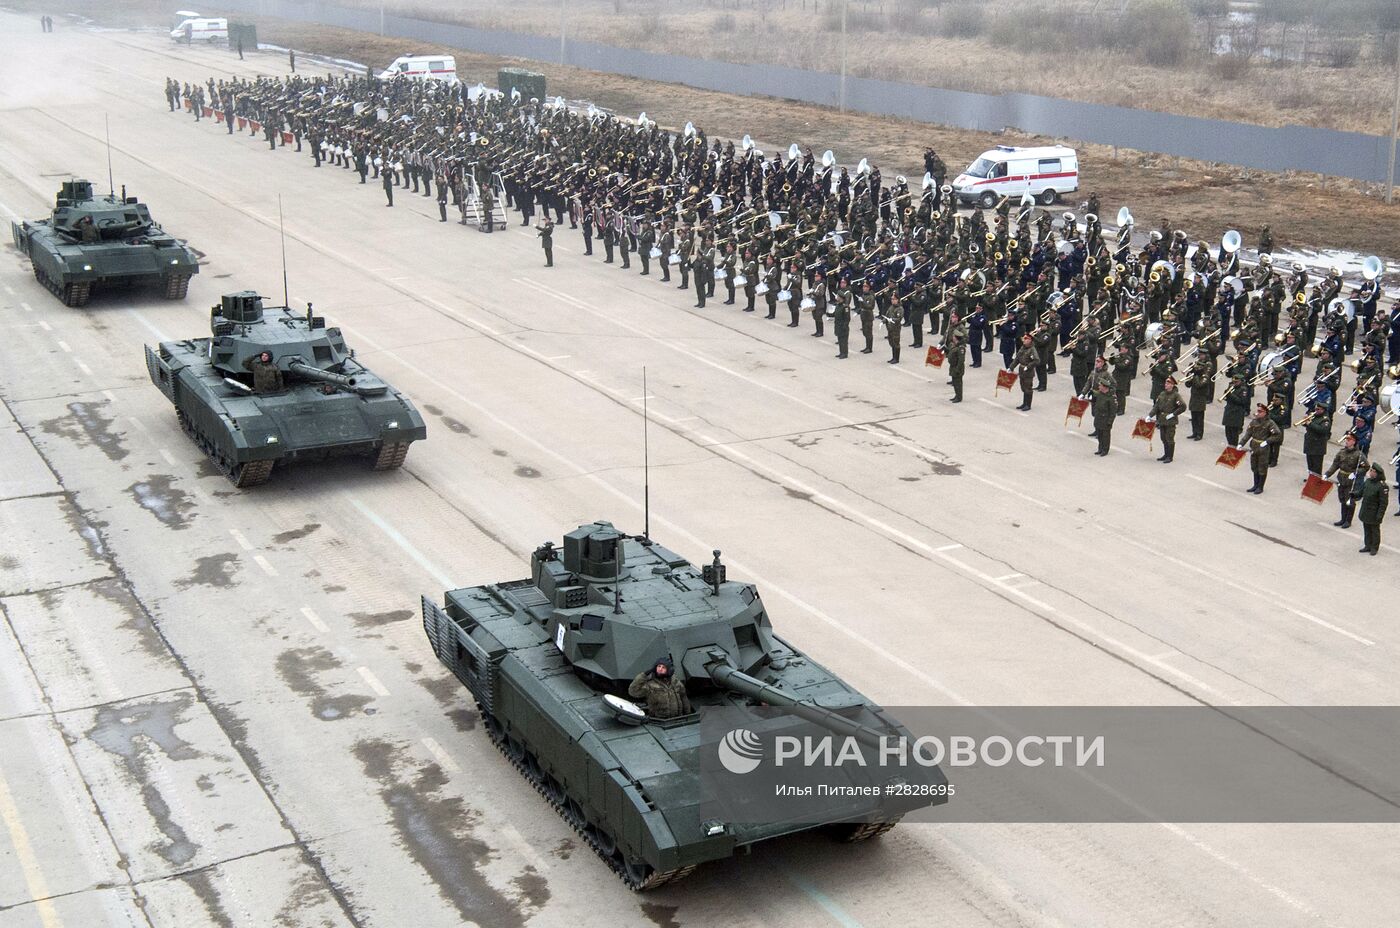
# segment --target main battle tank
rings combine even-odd
[[[250,290],[226,295],[211,311],[212,337],[160,343],[157,349],[145,347],[149,377],[174,404],[182,428],[237,487],[249,487],[266,481],[276,463],[346,454],[368,456],[377,471],[399,467],[405,459],[410,443],[427,437],[425,423],[411,402],[356,361],[338,328],[326,328],[324,317],[277,307],[264,311],[262,297]]]
[[[190,277],[198,272],[197,254],[154,222],[147,207],[125,193],[95,198],[89,180],[64,181],[50,219],[11,224],[15,246],[29,257],[36,279],[71,307],[87,304],[93,284],[114,282],[143,283],[158,282],[166,299],[184,299]]]
[[[702,750],[722,758],[724,750],[704,740],[702,720],[708,712],[759,711],[752,707],[781,707],[794,722],[873,745],[882,737],[908,734],[880,708],[774,633],[758,592],[752,584],[728,581],[717,550],[713,564],[700,569],[647,538],[623,536],[608,522],[594,522],[565,535],[562,551],[547,543],[533,552],[529,579],[447,591],[444,607],[422,596],[423,623],[434,652],[475,697],[488,737],[633,890],[648,890],[684,877],[700,864],[733,856],[774,837],[820,828],[847,842],[877,837],[892,828],[905,812],[947,801],[928,792],[907,799],[881,800],[879,812],[844,816],[836,804],[822,807],[822,820],[756,821],[716,818],[717,790]],[[624,698],[633,679],[668,657],[685,686],[694,712],[662,721]],[[947,784],[940,769],[932,767],[915,774],[922,783]],[[854,782],[870,785],[895,782],[857,770]]]

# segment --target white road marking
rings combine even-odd
[[[978,401],[995,408],[1004,410],[1008,407],[1003,407],[996,401],[983,397],[977,397]]]
[[[994,578],[996,582],[1000,583],[1024,576],[1024,574],[1018,572],[1015,572],[1007,574]]]
[[[272,577],[278,576],[278,572],[264,556],[260,554],[254,554],[253,559],[266,574]]]
[[[4,289],[7,294],[14,295],[15,291],[7,284],[3,285]]]
[[[178,463],[176,458],[165,448],[160,448],[158,451],[159,455],[170,465],[174,466]]]
[[[555,356],[546,356],[543,360],[552,361],[557,361],[567,359],[571,357],[570,355],[559,355]]]
[[[33,312],[33,307],[29,303],[25,302],[21,302],[20,305],[24,312]]]
[[[72,351],[71,347],[63,339],[57,340],[57,344],[62,351],[66,353],[71,353]]]
[[[1216,482],[1199,476],[1194,474],[1185,474],[1189,478],[1227,492],[1234,492],[1232,489]]]
[[[543,873],[549,869],[549,865],[513,825],[505,824],[498,834],[505,839],[507,843],[537,871]]]
[[[948,544],[935,548],[934,551],[938,553],[945,552],[961,548],[964,546],[959,543],[951,543],[953,544]]]
[[[47,321],[41,319],[38,323],[39,327],[45,331],[52,331],[52,327],[50,325]]]
[[[171,341],[172,339],[154,325],[140,312],[136,310],[127,311],[144,327],[155,336],[158,341]]]
[[[450,772],[455,773],[460,771],[460,767],[442,747],[436,740],[430,737],[423,737],[421,741],[440,766]]]
[[[242,532],[237,529],[230,529],[229,533],[244,551],[249,551],[253,550],[253,546]]]
[[[75,359],[75,364],[86,376],[93,376],[93,372],[89,366],[85,362],[80,359]]]
[[[1360,538],[1349,530],[1325,522],[1317,522],[1318,525],[1335,532],[1354,538]],[[1400,554],[1400,549],[1384,543],[1379,546],[1385,550]]]
[[[348,497],[348,501],[363,515],[407,554],[421,567],[432,576],[437,583],[447,589],[454,589],[458,586],[413,545],[395,528],[385,520],[354,497]]]
[[[143,432],[147,432],[149,431],[145,425],[136,417],[129,417],[129,422],[131,422],[134,427]]]
[[[300,610],[301,613],[307,620],[318,632],[325,633],[329,633],[329,628],[317,614],[309,607],[303,606]]]
[[[357,671],[374,693],[380,697],[385,697],[389,696],[389,691],[367,666],[358,666]]]
[[[113,403],[117,402],[117,398],[110,390],[105,389],[100,392],[108,401]]]

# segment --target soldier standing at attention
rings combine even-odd
[[[969,341],[968,326],[960,319],[957,309],[952,309],[949,315],[948,328],[944,338],[943,346],[949,367],[950,379],[954,392],[951,402],[956,403],[962,402],[963,381],[966,365],[966,350]]]
[[[1155,422],[1163,443],[1164,453],[1157,460],[1163,463],[1171,463],[1174,458],[1175,437],[1179,416],[1187,411],[1187,407],[1180,395],[1175,377],[1167,376],[1163,389],[1154,400],[1150,420]]]
[[[1092,401],[1092,412],[1095,429],[1091,437],[1098,438],[1097,456],[1107,456],[1110,450],[1111,430],[1116,414],[1116,394],[1113,374],[1108,370],[1105,359],[1101,355],[1095,359],[1095,369],[1088,379],[1088,388]]]
[[[873,352],[873,328],[876,305],[876,297],[872,294],[869,279],[862,282],[861,292],[856,298],[856,307],[860,317],[862,335],[866,344],[861,353],[869,354]]]
[[[555,225],[546,212],[542,214],[536,230],[545,256],[545,267],[552,267],[552,235]]]
[[[848,357],[848,349],[850,330],[850,295],[849,290],[843,287],[833,298],[834,303],[833,324],[838,347],[837,359],[844,359]]]
[[[1023,397],[1022,404],[1017,407],[1017,411],[1029,411],[1032,407],[1032,402],[1036,367],[1039,362],[1039,353],[1033,345],[1033,336],[1028,333],[1021,336],[1021,346],[1017,351],[1014,360]]]
[[[382,186],[387,199],[386,207],[393,207],[393,187],[391,179],[392,173],[386,170],[382,174]]]
[[[1249,403],[1249,389],[1243,374],[1233,375],[1225,396],[1222,422],[1225,432],[1227,445],[1240,448],[1240,436],[1244,425]]]
[[[582,214],[580,218],[581,232],[583,239],[585,251],[584,252],[585,256],[591,256],[593,253],[592,244],[594,228],[593,227],[593,210],[589,208],[588,204],[584,204],[580,210]]]
[[[1204,436],[1205,412],[1209,403],[1212,385],[1210,369],[1212,365],[1209,357],[1203,352],[1193,364],[1190,370],[1187,385],[1190,390],[1188,407],[1191,419],[1191,441],[1201,441]]]
[[[698,256],[693,260],[693,268],[697,301],[694,308],[705,308],[707,293],[706,279],[713,279],[713,267],[708,248],[701,246]]]
[[[1367,471],[1365,479],[1360,489],[1360,510],[1358,514],[1363,524],[1364,545],[1358,552],[1373,555],[1378,554],[1381,542],[1380,527],[1387,511],[1388,491],[1383,470],[1379,464],[1373,462]]]
[[[891,295],[889,304],[883,316],[883,321],[886,328],[886,338],[891,350],[891,357],[887,364],[898,364],[900,356],[902,339],[903,309],[899,295],[895,293]]]
[[[1263,404],[1257,404],[1254,415],[1249,424],[1244,436],[1250,451],[1250,464],[1254,479],[1253,486],[1247,492],[1255,494],[1262,494],[1270,465],[1270,448],[1282,441],[1282,433],[1269,416],[1267,407]]]
[[[663,658],[651,669],[638,674],[629,685],[628,694],[631,698],[643,700],[648,716],[661,720],[674,718],[692,713],[692,708],[683,682],[675,679],[670,658]]]
[[[482,212],[482,222],[486,233],[493,232],[494,223],[493,219],[494,205],[493,191],[489,185],[481,189],[480,201]],[[386,183],[386,190],[389,189]]]
[[[643,219],[638,236],[638,254],[642,265],[642,269],[639,276],[649,276],[650,253],[655,241],[655,232],[651,222]],[[664,261],[664,256],[660,259]]]
[[[827,309],[828,296],[823,274],[821,270],[817,270],[814,275],[810,293],[813,304],[811,311],[815,327],[812,337],[822,337],[824,333],[824,321]]]
[[[1331,413],[1323,405],[1314,405],[1310,412],[1301,423],[1304,429],[1303,449],[1309,473],[1321,476],[1323,463],[1332,431],[1333,422]]]
[[[629,236],[624,228],[615,228],[615,240],[620,253],[621,261],[621,269],[630,269],[630,258],[631,242]],[[615,220],[615,226],[623,221],[621,212],[619,211]]]
[[[439,173],[436,177],[436,197],[440,215],[440,221],[445,223],[447,220],[447,207],[448,193],[446,177]]]

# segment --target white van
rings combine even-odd
[[[1061,146],[1025,147],[999,146],[984,153],[952,182],[953,193],[963,204],[975,203],[984,208],[994,207],[1005,195],[1017,202],[1027,191],[1045,206],[1053,205],[1061,195],[1077,191],[1080,184],[1076,150]]]
[[[457,82],[457,75],[454,57],[449,55],[409,55],[399,57],[378,75],[380,80],[387,80],[400,76],[405,76],[418,79]]]
[[[170,37],[177,42],[185,41],[188,33],[190,44],[211,43],[220,41],[228,42],[228,23],[226,18],[187,18],[170,31]]]

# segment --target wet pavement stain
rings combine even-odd
[[[354,694],[331,696],[317,678],[319,674],[339,669],[343,664],[331,652],[319,646],[283,651],[276,659],[276,669],[279,676],[293,691],[311,700],[311,711],[315,717],[324,721],[334,721],[346,718],[362,710],[372,701],[371,697]]]
[[[508,452],[502,449],[493,449],[492,454],[499,457],[504,457],[508,456]]]
[[[402,609],[375,613],[359,612],[349,613],[349,617],[353,619],[359,628],[372,628],[404,621],[414,618],[416,614],[413,610]]]
[[[303,538],[313,533],[322,526],[318,523],[307,523],[300,528],[286,531],[277,534],[272,537],[275,543],[286,543]]]
[[[814,447],[821,441],[821,436],[813,436],[808,438],[796,437],[787,439],[788,442],[798,448],[803,449]]]
[[[460,733],[475,730],[480,718],[479,712],[464,706],[464,688],[458,680],[449,674],[432,678],[416,680],[446,711],[448,717]]]
[[[568,860],[577,846],[575,842],[572,838],[564,838],[559,841],[551,851],[552,855],[561,860]]]
[[[520,465],[515,468],[514,473],[516,476],[524,478],[538,478],[540,475],[540,471],[530,466]]]
[[[457,419],[445,414],[441,408],[435,405],[423,404],[422,408],[430,414],[439,418],[448,429],[455,433],[468,435],[474,438],[475,434],[469,426]]]
[[[175,530],[187,529],[195,504],[189,494],[172,486],[174,478],[168,475],[156,475],[145,481],[135,483],[126,489],[143,508],[150,512],[163,524]]]
[[[214,477],[224,478],[223,474],[214,462],[205,457],[199,459],[195,465],[196,473],[199,478]]]
[[[463,920],[496,928],[521,928],[536,910],[536,900],[548,899],[547,883],[531,866],[511,880],[516,892],[510,895],[494,888],[481,871],[494,857],[491,847],[472,833],[479,816],[458,797],[441,795],[447,779],[440,767],[431,763],[412,772],[399,770],[399,750],[392,744],[378,740],[359,740],[352,750],[367,775],[381,785],[380,796],[391,814],[391,822],[403,847],[436,885],[442,896],[456,907]]]
[[[120,759],[130,780],[139,787],[143,803],[165,839],[164,843],[155,843],[150,847],[170,864],[183,868],[193,860],[200,847],[188,837],[183,827],[173,820],[169,806],[155,783],[166,775],[154,766],[160,754],[172,761],[192,760],[202,756],[174,732],[191,700],[187,693],[173,698],[144,703],[131,703],[107,706],[97,711],[92,728],[86,733],[87,739]]]
[[[106,403],[92,403],[76,402],[68,404],[69,415],[41,422],[40,427],[45,433],[67,438],[82,446],[95,446],[113,461],[120,461],[128,455],[121,436],[112,432],[111,427],[113,420],[102,415],[99,411]]]
[[[113,579],[96,581],[88,586],[91,591],[116,606],[128,617],[121,627],[135,634],[142,649],[150,656],[162,659],[169,657],[169,652],[158,631],[151,621],[150,617],[136,600],[130,594],[124,585]]]
[[[643,914],[659,928],[680,928],[680,923],[675,917],[679,907],[654,903],[642,903],[640,907]]]
[[[792,498],[804,501],[811,502],[813,498],[813,494],[806,491],[801,491],[785,486],[784,490],[787,495]]]
[[[1312,552],[1277,537],[1273,536],[1251,527],[1229,520],[1224,520],[1229,524],[1245,531],[1251,534],[1280,546],[1292,549],[1311,556],[1315,556]]]
[[[231,553],[223,553],[198,558],[195,569],[189,577],[175,580],[173,585],[180,590],[187,590],[198,585],[214,587],[230,587],[233,582],[233,575],[238,563],[238,555]]]
[[[210,924],[223,928],[236,928],[235,923],[222,905],[218,894],[213,885],[209,870],[197,870],[177,877],[183,882],[196,894],[211,920]]]
[[[20,565],[20,561],[16,558],[9,556],[0,556],[0,569],[9,570],[16,570]]]

